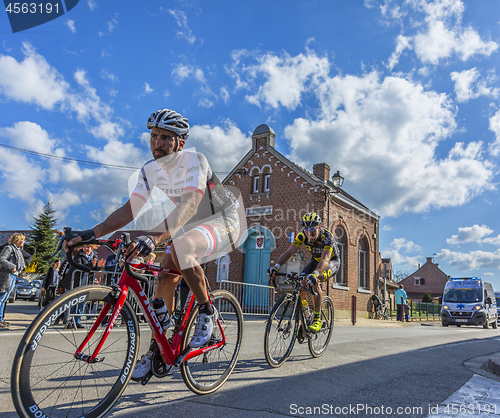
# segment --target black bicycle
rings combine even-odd
[[[285,281],[294,283],[293,291],[280,297],[273,307],[268,319],[265,332],[264,349],[266,360],[271,367],[276,368],[281,366],[290,355],[296,340],[301,344],[307,340],[311,355],[316,358],[321,356],[327,348],[332,335],[334,323],[334,308],[332,300],[327,296],[323,296],[320,309],[322,325],[321,329],[316,332],[309,329],[309,318],[312,322],[311,308],[307,307],[310,315],[306,317],[306,310],[301,301],[300,290],[305,289],[310,293],[314,293],[311,288],[306,288],[301,285],[304,276],[294,273],[279,273],[275,275],[287,277]]]

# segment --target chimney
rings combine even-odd
[[[330,175],[330,167],[328,164],[324,163],[320,163],[313,165],[313,174],[321,179],[325,181],[329,181]]]
[[[432,265],[432,257],[427,257],[426,260],[427,258],[427,263],[431,263]]]

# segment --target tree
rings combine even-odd
[[[422,302],[428,303],[432,303],[433,301],[432,296],[428,293],[426,293],[423,295]]]
[[[58,221],[53,215],[57,212],[52,209],[52,204],[50,198],[45,204],[43,210],[34,220],[33,226],[30,227],[32,231],[29,235],[29,244],[27,244],[25,250],[34,256],[29,266],[35,273],[46,273],[51,264],[52,258],[52,253],[54,252],[58,238],[55,227]]]
[[[398,283],[410,275],[411,274],[407,272],[402,270],[397,269],[393,269],[392,272],[392,279],[396,282]]]

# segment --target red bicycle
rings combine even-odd
[[[235,367],[240,352],[243,333],[243,317],[240,305],[232,294],[223,290],[209,291],[209,298],[217,313],[217,318],[212,337],[204,346],[193,350],[188,345],[195,327],[198,311],[194,296],[189,299],[185,314],[177,320],[171,330],[164,332],[139,281],[148,282],[145,278],[132,269],[170,273],[180,276],[179,272],[143,263],[131,265],[125,262],[125,268],[117,285],[110,287],[95,285],[83,286],[66,293],[52,301],[35,319],[22,338],[14,360],[11,379],[11,392],[17,413],[24,417],[100,417],[107,413],[119,399],[130,379],[138,356],[140,331],[137,315],[127,297],[130,289],[150,326],[157,343],[153,351],[151,374],[161,378],[170,374],[172,367],[179,366],[183,380],[189,389],[198,394],[212,393],[223,385]],[[86,329],[65,329],[55,320],[69,311],[81,317],[80,322]],[[116,245],[116,241],[94,240],[89,243],[109,246]],[[68,256],[68,261],[81,270],[89,272],[88,268],[77,264]],[[126,245],[130,242],[129,234],[122,234],[122,240]]]

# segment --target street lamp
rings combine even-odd
[[[332,181],[336,189],[338,189],[342,187],[344,180],[344,178],[338,170],[332,177]],[[336,191],[339,192],[340,190]]]

